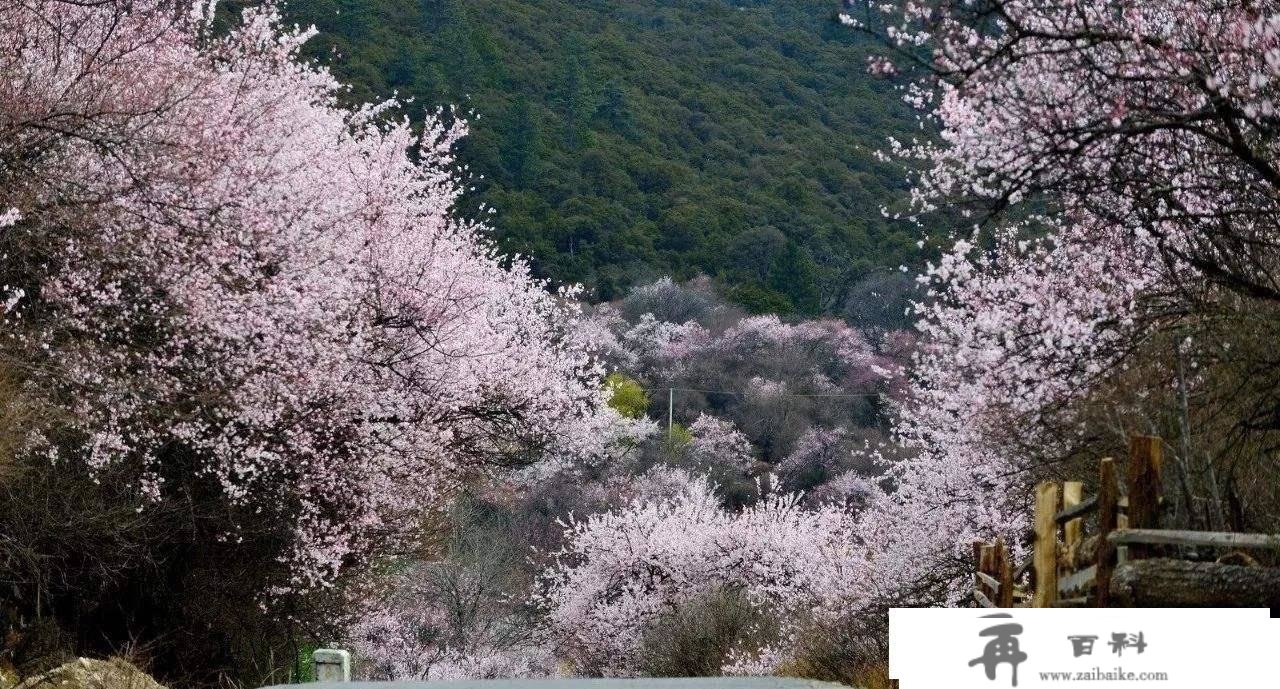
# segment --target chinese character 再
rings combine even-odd
[[[1093,643],[1099,638],[1095,635],[1074,635],[1067,638],[1072,642],[1074,657],[1079,657],[1085,655],[1091,655],[1093,650]]]
[[[1144,639],[1144,634],[1140,631],[1138,634],[1112,633],[1112,639],[1109,644],[1116,655],[1122,655],[1125,648],[1135,648],[1139,654],[1143,653],[1147,645]]]
[[[980,663],[984,665],[985,673],[989,680],[996,679],[996,667],[1002,663],[1010,663],[1012,670],[1012,686],[1017,687],[1017,665],[1027,659],[1027,654],[1019,649],[1019,644],[1016,636],[1024,630],[1020,624],[1012,622],[993,626],[981,631],[979,635],[996,637],[987,642],[982,656],[969,661],[969,666],[972,667]],[[985,618],[1011,618],[1008,614],[999,613],[985,616]]]

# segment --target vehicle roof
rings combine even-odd
[[[391,681],[313,682],[304,684],[276,685],[263,689],[846,689],[844,685],[807,679],[768,677],[707,677],[703,678],[563,679],[511,679],[444,681]]]

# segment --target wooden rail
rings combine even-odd
[[[1063,524],[1074,519],[1087,515],[1094,512],[1098,509],[1098,496],[1091,496],[1091,497],[1075,505],[1065,509],[1055,515],[1055,521],[1059,524]]]
[[[1161,529],[1162,441],[1154,436],[1133,436],[1125,472],[1127,495],[1121,495],[1116,463],[1111,457],[1099,461],[1096,495],[1084,497],[1082,481],[1046,482],[1037,485],[1030,558],[1016,567],[1003,540],[973,542],[975,570],[973,600],[979,607],[1012,607],[1016,604],[1043,607],[1142,605],[1163,600],[1174,606],[1196,598],[1193,592],[1161,592],[1155,583],[1169,579],[1168,572],[1177,571],[1183,578],[1197,576],[1240,586],[1240,598],[1231,600],[1243,605],[1267,605],[1280,570],[1215,563],[1192,563],[1167,557],[1179,548],[1263,549],[1280,550],[1280,535]],[[1215,605],[1223,602],[1221,590],[1215,592]],[[1030,574],[1027,587],[1016,584]],[[1152,587],[1143,590],[1143,576]]]
[[[1280,535],[1235,533],[1231,532],[1210,532],[1175,530],[1138,529],[1121,529],[1108,534],[1108,540],[1113,544],[1138,544],[1259,549],[1280,549]]]

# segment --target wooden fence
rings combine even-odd
[[[1021,566],[1014,567],[1008,546],[1002,540],[973,542],[975,568],[973,600],[979,607],[1162,606],[1227,606],[1280,607],[1280,568],[1260,566],[1245,550],[1280,550],[1280,535],[1174,530],[1161,528],[1162,498],[1162,440],[1156,437],[1134,436],[1131,440],[1123,494],[1113,458],[1100,460],[1095,495],[1084,497],[1082,481],[1044,482],[1036,487],[1033,541],[1030,556]],[[1229,551],[1215,560],[1204,559],[1204,553]],[[1195,550],[1196,559],[1184,557]]]

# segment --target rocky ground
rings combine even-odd
[[[57,667],[48,672],[21,680],[11,673],[0,673],[0,689],[166,689],[161,684],[129,662],[120,658],[104,660],[80,658]]]

